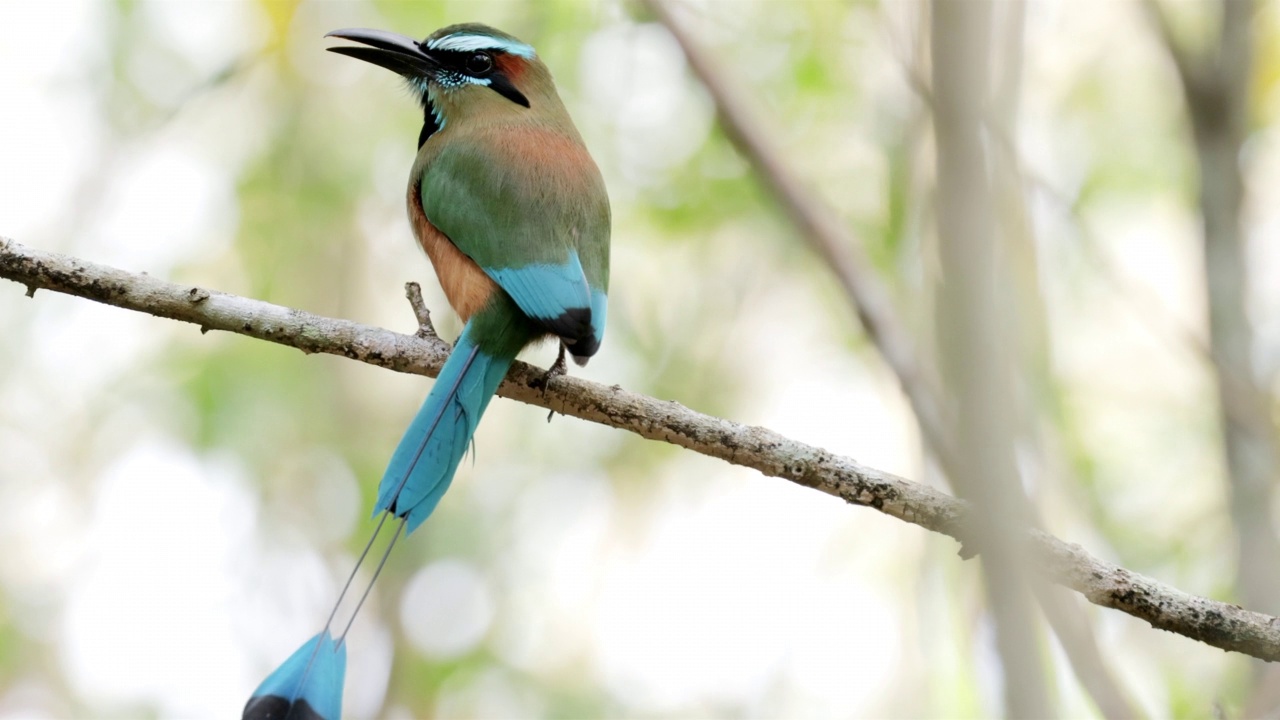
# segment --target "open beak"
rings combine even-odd
[[[361,43],[370,47],[339,46],[327,48],[329,51],[363,60],[391,70],[407,78],[413,79],[434,76],[441,66],[413,39],[381,30],[352,28],[336,30],[328,33],[324,37],[335,37]]]

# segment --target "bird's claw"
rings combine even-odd
[[[541,389],[544,396],[549,388],[552,380],[567,374],[567,369],[565,345],[561,343],[556,361],[548,368],[542,376],[533,380],[531,384],[534,388]],[[551,410],[548,415],[548,422],[554,417],[555,411]]]
[[[567,374],[567,368],[565,346],[561,343],[556,361],[548,368],[542,376],[533,380],[531,386],[537,389],[541,389],[544,394],[549,387],[552,380],[556,378]]]
[[[565,345],[562,342],[559,346],[558,356],[554,363],[549,367],[543,377],[542,385],[545,390],[549,385],[551,380],[563,376],[567,374],[566,351]]]

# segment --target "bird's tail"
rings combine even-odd
[[[529,339],[526,323],[517,317],[505,322],[491,317],[477,316],[468,322],[429,395],[399,443],[380,483],[375,513],[387,511],[406,520],[406,532],[411,532],[429,517],[448,488],[458,465],[466,451],[481,417],[520,349]],[[480,334],[486,339],[483,348],[478,340]]]
[[[401,533],[411,532],[429,517],[448,488],[483,413],[518,352],[535,334],[508,299],[506,308],[498,306],[469,320],[428,396],[401,439],[382,478],[374,514],[385,512],[344,586],[323,631],[303,645],[260,685],[244,708],[243,720],[337,720],[340,714],[346,660],[345,637]],[[352,582],[388,517],[400,518],[394,534],[342,633],[335,641],[329,630]]]
[[[243,720],[337,720],[340,716],[346,661],[346,649],[343,643],[334,641],[327,629],[306,642],[259,685],[243,710]]]

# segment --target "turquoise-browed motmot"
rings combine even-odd
[[[603,180],[556,91],[551,75],[531,46],[483,24],[444,27],[420,42],[378,30],[346,29],[328,35],[363,44],[328,48],[400,73],[424,108],[424,122],[408,187],[408,210],[413,232],[432,263],[448,301],[466,323],[431,392],[398,445],[380,484],[375,513],[401,520],[395,533],[414,531],[430,515],[447,489],[488,403],[519,351],[546,336],[561,342],[561,365],[566,348],[580,365],[597,352],[603,337],[609,270],[610,209]],[[308,641],[259,686],[245,708],[244,718],[336,718],[340,713],[345,661],[344,631],[336,640],[330,631],[333,615],[322,632]]]

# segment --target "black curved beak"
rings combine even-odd
[[[335,37],[361,43],[370,47],[341,46],[326,48],[329,51],[363,60],[391,70],[407,78],[432,77],[440,67],[439,63],[426,52],[416,40],[393,33],[371,29],[350,28],[337,30],[327,33],[324,37]]]

